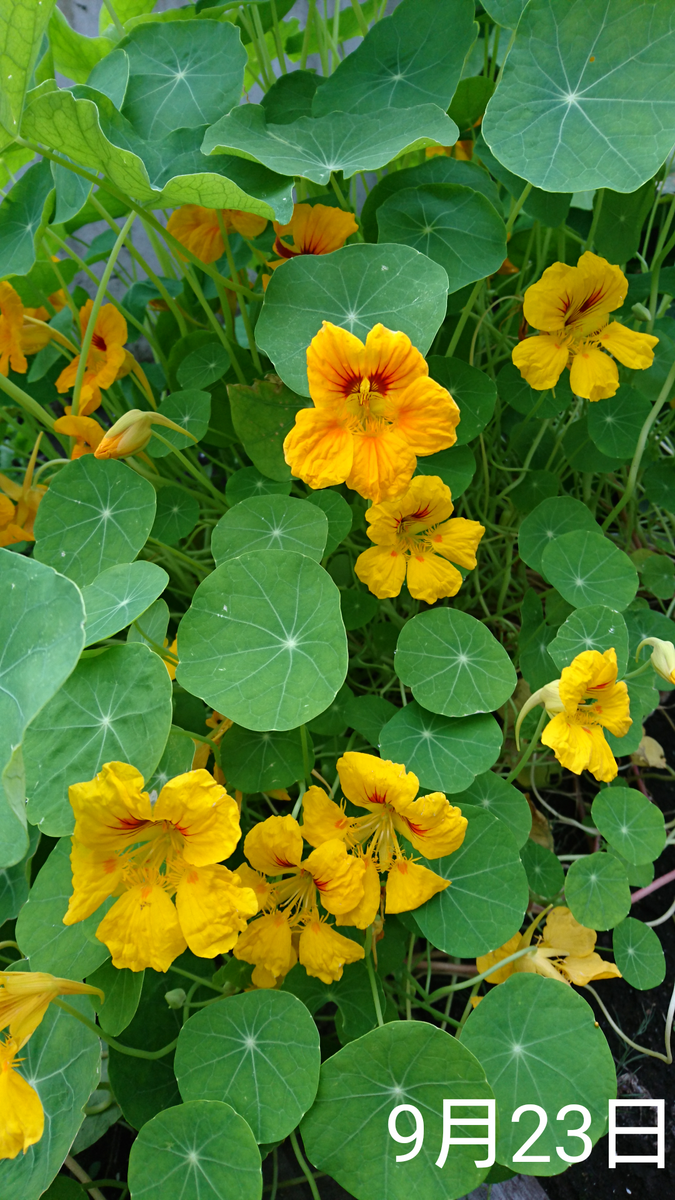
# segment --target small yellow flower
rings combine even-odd
[[[0,374],[7,376],[9,368],[18,373],[25,373],[28,367],[26,355],[35,353],[44,347],[50,340],[51,334],[48,328],[25,323],[24,316],[31,314],[32,310],[25,309],[17,292],[8,281],[1,281],[0,286]]]
[[[598,781],[609,782],[617,776],[618,767],[602,730],[606,729],[616,737],[624,737],[632,723],[626,682],[617,682],[617,661],[615,649],[609,649],[602,653],[592,650],[582,652],[562,672],[560,679],[545,686],[530,697],[519,714],[516,730],[517,736],[525,714],[542,702],[552,719],[542,733],[542,743],[551,748],[560,764],[578,775],[586,768]]]
[[[42,485],[33,485],[33,475],[42,436],[41,432],[37,437],[21,486],[0,473],[0,489],[6,495],[0,495],[0,547],[12,545],[24,541],[35,541],[33,529],[35,520],[40,502],[47,489]]]
[[[280,257],[266,265],[274,271],[290,258],[302,255],[322,255],[331,253],[343,246],[347,238],[358,231],[358,225],[352,213],[330,206],[320,204],[312,205],[300,203],[294,205],[291,221],[284,225],[274,222],[275,237],[274,250]],[[269,280],[267,275],[264,279],[264,287]]]
[[[307,920],[299,939],[298,956],[308,975],[319,978],[326,984],[339,981],[342,977],[344,965],[364,959],[364,947],[354,941],[340,934],[332,928],[315,912]]]
[[[333,915],[349,912],[363,900],[365,865],[359,857],[350,855],[343,841],[336,839],[325,841],[302,862],[302,834],[297,821],[291,816],[273,816],[254,826],[245,839],[244,852],[250,864],[256,871],[272,876],[284,874],[290,877],[274,886],[275,901],[280,907],[315,911],[318,892],[325,910]]]
[[[535,953],[526,955],[502,967],[496,966],[500,961],[531,945],[538,924],[544,914],[540,915],[523,934],[516,933],[506,944],[476,959],[476,967],[480,974],[494,965],[498,968],[486,977],[490,984],[500,984],[516,972],[533,973],[583,987],[593,980],[621,977],[621,973],[616,965],[603,959],[595,952],[596,932],[579,924],[566,906],[554,907],[549,914]]]
[[[218,210],[195,205],[185,205],[173,211],[167,223],[167,232],[172,235],[187,249],[204,263],[208,264],[218,261],[226,251],[218,218]],[[267,220],[260,216],[239,210],[221,209],[221,214],[226,233],[235,231],[249,240],[258,236],[266,228]]]
[[[79,982],[57,977],[47,973],[37,972],[1,971],[0,976],[0,1030],[8,1029],[11,1036],[20,1048],[25,1043],[43,1019],[50,1002],[60,995],[97,994],[103,1000],[103,994],[98,988]]]
[[[475,569],[477,546],[485,531],[480,523],[460,518],[449,520],[453,507],[450,489],[437,476],[418,476],[412,480],[406,492],[396,500],[373,505],[365,514],[369,524],[368,535],[375,545],[362,553],[357,560],[355,570],[358,577],[380,599],[399,595],[405,580],[412,596],[431,604],[442,597],[455,596],[462,584],[462,576],[452,563],[457,563],[467,569]]]
[[[0,1159],[14,1159],[20,1151],[26,1152],[29,1147],[39,1141],[42,1136],[44,1127],[44,1113],[38,1094],[17,1071],[19,1045],[10,1037],[0,1043]]]
[[[146,394],[151,393],[144,372],[133,356],[124,347],[128,337],[127,322],[112,303],[101,306],[96,319],[81,389],[78,416],[88,416],[101,405],[101,391],[108,388],[117,380],[133,372]],[[61,372],[55,383],[58,393],[64,393],[74,386],[80,357],[78,353]],[[80,325],[82,339],[85,334],[93,304],[90,298],[80,310]]]
[[[460,411],[448,391],[429,377],[426,361],[404,333],[390,331],[379,323],[368,333],[365,344],[344,329],[325,321],[307,350],[308,380],[314,407],[301,409],[296,415],[295,424],[284,441],[284,454],[292,473],[315,489],[346,482],[349,487],[375,502],[392,499],[406,489],[415,470],[418,455],[429,455],[455,443]]]
[[[672,642],[653,637],[648,637],[641,642],[637,649],[638,656],[643,646],[648,646],[652,647],[651,663],[656,673],[669,683],[675,684],[675,647]]]
[[[619,267],[610,265],[605,259],[587,251],[579,259],[576,267],[557,262],[545,270],[540,280],[525,291],[524,314],[527,323],[539,331],[537,335],[520,341],[512,353],[513,361],[532,388],[539,390],[553,388],[566,366],[570,368],[570,385],[576,395],[594,401],[614,396],[620,384],[615,359],[631,369],[646,369],[653,363],[653,349],[659,339],[651,335],[631,330],[618,322],[609,320],[609,314],[623,303],[629,284]]]

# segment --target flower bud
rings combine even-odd
[[[133,409],[124,414],[107,432],[94,452],[98,459],[119,459],[136,453],[146,447],[152,435],[152,424],[159,424],[170,428],[196,441],[197,439],[185,429],[160,413]]]
[[[643,304],[638,302],[632,306],[631,311],[636,318],[643,321],[651,321],[652,318],[649,309]]]
[[[170,1009],[178,1009],[183,1007],[187,998],[186,992],[181,988],[177,988],[165,993],[164,997]]]
[[[655,671],[665,680],[671,684],[675,684],[675,647],[672,642],[653,637],[649,637],[643,640],[638,647],[637,655],[643,646],[648,645],[652,647],[651,663]]]

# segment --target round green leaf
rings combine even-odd
[[[107,567],[134,560],[147,539],[155,518],[156,496],[153,486],[124,463],[114,460],[99,460],[90,454],[64,466],[50,485],[40,504],[35,524],[35,558],[52,566],[81,586],[91,583]]]
[[[563,447],[569,466],[576,472],[583,472],[592,474],[613,472],[620,468],[625,459],[621,457],[609,457],[600,451],[591,436],[588,418],[584,416],[574,421],[567,429],[563,438]]]
[[[183,388],[201,389],[207,388],[221,378],[228,371],[230,364],[230,357],[223,345],[219,342],[214,341],[196,349],[183,359],[178,368],[177,373],[178,380]]]
[[[628,917],[613,930],[613,948],[615,960],[624,978],[631,986],[641,990],[647,990],[659,986],[665,978],[666,972],[665,956],[659,938],[653,929],[636,919]]]
[[[621,612],[633,599],[638,587],[637,572],[627,555],[599,533],[582,531],[563,533],[549,544],[542,554],[542,569],[547,579],[574,608],[605,604]]]
[[[309,395],[306,368],[306,349],[325,320],[345,328],[364,341],[371,328],[380,321],[387,329],[403,331],[422,353],[426,353],[445,315],[448,284],[445,269],[408,246],[358,244],[345,247],[329,255],[306,255],[293,258],[272,274],[256,329],[256,340],[275,365],[276,371],[291,389],[302,395]]]
[[[415,699],[428,710],[447,716],[460,717],[497,710],[510,696],[516,685],[516,673],[506,652],[482,623],[464,612],[448,608],[439,608],[416,616],[405,625],[399,637],[395,657],[395,669],[402,682],[411,687]]]
[[[74,826],[73,812],[68,799],[68,786],[93,778],[105,762],[120,761],[132,763],[146,779],[153,773],[163,753],[171,725],[171,681],[163,661],[148,648],[139,643],[110,647],[90,658],[83,658],[60,690],[29,727],[24,742],[24,757],[29,820],[51,836],[70,835]]]
[[[588,650],[604,651],[612,647],[616,650],[619,676],[625,672],[628,659],[628,633],[625,620],[620,613],[610,608],[599,605],[594,605],[574,611],[561,626],[556,636],[548,645],[548,652],[560,670],[569,665],[575,656]]]
[[[465,492],[472,480],[476,469],[476,459],[470,447],[462,445],[443,450],[417,460],[417,474],[438,476],[450,488],[453,499],[457,499]]]
[[[675,592],[675,570],[672,559],[664,555],[658,555],[654,554],[647,559],[642,569],[642,582],[645,589],[653,595],[664,600],[670,600]]]
[[[645,471],[642,481],[646,496],[652,503],[661,507],[671,514],[675,514],[675,463],[672,457],[650,464]]]
[[[586,505],[570,497],[565,496],[558,498],[550,498],[543,501],[522,521],[518,536],[519,554],[525,563],[541,574],[543,552],[554,540],[567,533],[575,531],[601,532],[599,528]]]
[[[671,149],[670,133],[675,122],[675,105],[670,88],[672,63],[675,55],[675,30],[670,7],[652,1],[637,8],[632,0],[613,0],[610,7],[602,0],[531,0],[520,20],[517,37],[482,125],[484,137],[499,161],[512,172],[549,191],[584,191],[605,187],[629,193],[651,178]]]
[[[460,423],[457,429],[457,445],[464,445],[473,440],[485,427],[493,415],[497,397],[496,385],[489,376],[460,359],[434,355],[428,357],[429,372],[432,378],[448,389],[460,409]],[[446,162],[455,161],[446,158]]]
[[[160,489],[157,495],[156,517],[151,532],[151,536],[167,545],[174,545],[192,532],[199,518],[199,502],[193,495],[183,488],[169,485]]]
[[[666,839],[665,823],[661,810],[636,789],[625,787],[608,787],[601,790],[594,799],[591,811],[593,821],[605,839],[628,861],[637,865],[655,861],[664,850]]]
[[[428,1023],[393,1021],[360,1037],[323,1063],[317,1100],[300,1127],[309,1161],[335,1179],[351,1195],[361,1200],[408,1200],[413,1195],[429,1200],[455,1200],[473,1190],[488,1172],[476,1167],[474,1159],[484,1157],[475,1145],[453,1145],[442,1170],[435,1165],[441,1149],[443,1100],[485,1100],[493,1097],[478,1061],[454,1038]],[[401,1104],[414,1105],[424,1119],[424,1139],[418,1154],[406,1163],[396,1163],[396,1156],[410,1151],[412,1145],[402,1146],[389,1135],[388,1124],[391,1112]],[[453,1116],[486,1118],[485,1106],[456,1108]],[[410,1114],[399,1114],[396,1130],[404,1136],[416,1130]],[[453,1137],[476,1137],[475,1127],[455,1125]]]
[[[532,825],[532,815],[526,799],[522,792],[493,772],[489,771],[476,777],[469,787],[460,794],[453,797],[453,802],[464,808],[465,804],[482,808],[490,815],[504,822],[513,836],[518,847],[522,847],[529,836]]]
[[[149,443],[146,451],[155,459],[170,455],[171,451],[164,441],[180,450],[192,447],[206,435],[209,426],[211,411],[211,397],[209,392],[195,389],[173,392],[161,402],[158,410],[160,414],[165,416],[186,430],[193,437],[189,437],[170,428],[159,425],[153,426],[153,432],[160,434],[164,442],[153,436]]]
[[[236,505],[247,499],[268,495],[278,495],[288,496],[291,489],[291,480],[281,481],[270,479],[263,475],[254,467],[244,467],[232,474],[229,478],[226,485],[226,496],[228,503],[232,506]]]
[[[630,892],[626,873],[620,862],[611,854],[597,852],[572,862],[567,874],[565,889],[566,902],[576,920],[586,927],[598,930],[608,930],[618,924],[630,910]]]
[[[71,926],[64,925],[63,920],[72,891],[72,875],[70,861],[71,839],[63,837],[54,847],[36,877],[27,900],[18,917],[15,936],[23,954],[29,959],[31,971],[45,971],[60,977],[79,980],[91,973],[110,956],[107,947],[96,939],[95,932],[110,902],[86,919]]]
[[[579,1128],[580,1116],[572,1112],[566,1121],[556,1121],[557,1114],[568,1104],[584,1105],[592,1115],[588,1135],[594,1144],[606,1130],[608,1100],[616,1096],[616,1072],[609,1047],[589,1004],[567,984],[528,973],[517,973],[492,989],[470,1015],[460,1035],[462,1041],[478,1058],[495,1093],[501,1119],[497,1147],[497,1161],[527,1175],[558,1175],[569,1165],[556,1153],[556,1146],[562,1145],[570,1155],[580,1154],[580,1140],[565,1136],[565,1130]],[[518,1123],[511,1120],[512,1113],[523,1104],[537,1104],[547,1112],[548,1124],[529,1153],[549,1157],[549,1162],[513,1163],[513,1156],[537,1127],[537,1114],[525,1114]]]
[[[483,7],[498,25],[515,30],[527,0],[486,0]]]
[[[185,1023],[180,1033],[174,1067],[182,1096],[186,1100],[224,1100],[248,1122],[257,1143],[264,1143],[283,1139],[295,1128],[314,1100],[318,1085],[321,1060],[318,1029],[305,1005],[292,994],[265,989],[241,994],[197,1012]]]
[[[164,599],[160,598],[153,603],[142,615],[133,622],[127,633],[127,642],[141,642],[149,646],[154,642],[157,646],[162,646],[167,635],[170,616],[168,605]]]
[[[634,453],[642,427],[651,410],[651,403],[631,388],[622,386],[616,395],[600,403],[589,405],[588,420],[588,430],[593,441],[600,451],[607,456],[626,459],[631,458]]]
[[[98,1084],[100,1065],[100,1043],[95,1034],[51,1004],[40,1024],[21,1051],[18,1072],[38,1093],[45,1115],[44,1132],[39,1141],[14,1159],[0,1161],[0,1194],[4,1200],[38,1200],[60,1168],[82,1123],[84,1105]],[[90,1018],[91,1010],[87,997],[70,997],[70,1003]]]
[[[105,1032],[115,1038],[129,1025],[135,1014],[139,1004],[144,978],[144,971],[134,971],[114,967],[111,959],[107,959],[95,972],[87,977],[86,983],[99,988],[104,992],[105,999],[103,1003],[95,996],[96,1005],[99,1023]]]
[[[218,567],[198,588],[178,630],[178,683],[226,716],[230,714],[245,728],[261,730],[292,729],[318,715],[329,705],[344,681],[347,668],[347,643],[340,613],[338,589],[324,569],[307,557],[296,553],[267,550],[249,552]]]
[[[378,611],[379,605],[377,598],[365,590],[353,588],[341,590],[340,595],[342,616],[346,631],[351,631],[361,628],[373,620]]]
[[[481,714],[455,719],[428,712],[414,701],[398,711],[380,732],[380,753],[383,758],[403,763],[418,776],[422,787],[452,793],[465,790],[479,772],[487,770],[498,758],[503,738],[501,728],[491,715]]]
[[[528,838],[521,850],[521,860],[525,868],[531,893],[548,902],[555,900],[560,894],[564,886],[565,880],[564,872],[560,862],[556,855],[548,849]]]
[[[382,728],[394,714],[396,710],[394,705],[383,697],[374,695],[362,695],[350,698],[345,707],[345,714],[348,726],[365,738],[373,746],[377,747]]]
[[[378,241],[405,244],[425,254],[444,268],[448,275],[450,292],[454,292],[468,284],[497,271],[506,257],[506,234],[504,221],[492,204],[481,194],[459,184],[440,183],[404,189],[389,197],[377,210]]]
[[[352,524],[352,512],[348,504],[339,493],[330,489],[323,489],[309,493],[305,499],[323,511],[328,521],[328,536],[323,556],[327,557],[331,554],[350,532]]]
[[[284,460],[283,443],[287,434],[293,427],[297,411],[306,405],[306,398],[298,396],[284,385],[281,379],[273,375],[264,380],[256,380],[252,386],[241,384],[228,384],[227,391],[232,421],[236,434],[241,441],[253,465],[269,479],[288,481],[291,477],[290,468]]]
[[[168,573],[154,563],[137,561],[108,568],[82,591],[86,614],[85,645],[90,645],[102,639],[110,637],[128,625],[151,605],[165,588],[169,580]]]
[[[322,558],[328,533],[327,517],[315,506],[298,499],[276,495],[253,497],[241,502],[226,512],[213,530],[211,548],[217,565],[228,559],[253,550],[276,550],[293,551],[306,555],[318,562]]]
[[[195,1100],[163,1111],[142,1126],[131,1150],[128,1177],[132,1200],[166,1200],[169,1191],[183,1200],[221,1200],[225,1196],[230,1200],[260,1200],[262,1193],[261,1158],[249,1126],[228,1104],[210,1100]]]
[[[246,793],[254,793],[285,787],[305,776],[302,742],[299,729],[280,732],[259,732],[233,725],[226,733],[221,742],[223,761],[226,765],[228,783]],[[313,764],[313,753],[309,739],[310,766]]]
[[[481,193],[499,212],[499,193],[496,185],[487,172],[475,162],[466,162],[441,155],[428,159],[417,166],[391,172],[376,183],[367,196],[360,214],[361,228],[366,242],[377,242],[378,232],[376,212],[388,197],[401,190],[431,184],[441,183],[460,184]]]
[[[336,696],[331,705],[308,724],[308,729],[313,733],[315,732],[323,736],[330,736],[342,734],[347,726],[347,706],[354,696],[352,689],[345,683]]]
[[[557,496],[560,485],[559,477],[552,472],[536,470],[530,470],[524,480],[511,490],[510,497],[515,506],[522,512],[529,513],[544,500]]]
[[[460,957],[474,957],[504,943],[519,929],[529,898],[527,878],[514,839],[503,823],[481,809],[462,804],[462,811],[468,822],[464,841],[456,852],[444,858],[426,861],[426,866],[437,874],[452,881],[451,886],[414,911],[415,918],[424,935],[439,949]]]

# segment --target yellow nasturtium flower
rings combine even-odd
[[[28,368],[26,355],[33,354],[45,347],[50,340],[51,334],[48,327],[27,323],[23,318],[33,310],[25,309],[19,295],[9,282],[3,280],[0,284],[0,374],[7,376],[9,368],[18,373],[25,373]]]
[[[467,569],[475,568],[477,547],[485,528],[477,522],[460,518],[450,519],[453,507],[450,489],[437,476],[418,476],[413,479],[405,493],[396,500],[373,505],[365,514],[369,524],[368,535],[375,545],[360,554],[355,566],[357,577],[380,599],[399,595],[405,580],[412,596],[431,604],[443,597],[456,595],[462,583],[462,576],[452,563],[457,563]]]
[[[197,205],[184,205],[173,211],[167,223],[167,232],[172,235],[187,249],[204,263],[208,264],[218,261],[225,252],[225,247],[218,215],[218,210]],[[221,209],[220,211],[226,234],[233,231],[250,240],[262,233],[268,223],[265,217],[235,209]]]
[[[585,651],[575,657],[572,663],[562,670],[560,679],[547,684],[530,697],[519,714],[516,732],[517,736],[524,716],[540,702],[552,718],[542,733],[542,743],[551,748],[560,764],[578,775],[586,768],[598,781],[609,782],[617,776],[618,767],[604,734],[604,728],[617,737],[624,737],[632,723],[626,682],[617,682],[617,656],[613,648],[601,653],[595,650]]]
[[[629,283],[620,268],[587,250],[574,267],[558,262],[547,268],[539,281],[525,291],[524,316],[528,324],[540,332],[521,341],[512,352],[513,361],[531,387],[538,390],[553,388],[566,367],[570,367],[570,385],[576,395],[594,401],[614,396],[619,386],[618,370],[614,358],[631,369],[646,369],[653,363],[653,348],[660,339],[648,334],[634,331],[616,321],[610,321],[609,314],[623,303]]]
[[[594,980],[621,977],[621,973],[616,965],[603,959],[595,952],[596,932],[579,924],[566,906],[558,906],[550,911],[535,953],[526,955],[502,967],[496,965],[502,960],[532,944],[533,935],[541,918],[541,914],[523,934],[517,933],[499,948],[476,959],[477,972],[482,973],[494,965],[498,968],[486,978],[492,984],[502,983],[513,974],[519,972],[534,973],[568,983],[584,986]]]
[[[22,1060],[17,1058],[21,1046],[11,1037],[7,1037],[4,1041],[0,1040],[0,1159],[14,1159],[22,1150],[25,1155],[26,1150],[41,1139],[44,1128],[44,1113],[38,1094],[16,1069]]]
[[[643,645],[652,647],[651,663],[657,674],[671,684],[675,684],[675,647],[672,642],[654,637],[647,637],[641,642],[637,649],[638,657]]]
[[[41,432],[37,437],[22,483],[19,484],[0,473],[0,532],[0,548],[26,541],[31,542],[35,540],[33,529],[35,520],[40,502],[47,489],[42,485],[33,485],[33,475],[42,436]]]
[[[117,380],[133,371],[147,395],[149,387],[145,374],[130,352],[124,349],[128,337],[127,322],[112,303],[101,306],[96,319],[81,389],[78,416],[88,416],[101,405],[101,389],[106,390]],[[61,372],[55,383],[58,393],[65,393],[75,385],[80,355],[76,355]],[[81,336],[84,338],[93,304],[90,298],[80,310],[80,320]]]
[[[119,897],[98,926],[97,936],[111,950],[113,965],[137,971],[147,967],[164,972],[187,945],[197,956],[210,958],[230,950],[258,906],[254,892],[242,885],[239,876],[219,863],[231,855],[240,839],[239,811],[235,800],[203,769],[185,773],[166,783],[157,797],[143,791],[143,778],[135,768],[125,763],[107,763],[93,780],[69,787],[69,797],[76,817],[71,856],[73,890],[64,924],[73,924],[91,915],[110,895]]]
[[[314,407],[298,410],[294,425],[284,441],[284,454],[293,474],[315,489],[346,482],[348,486],[376,503],[397,497],[408,486],[416,467],[416,455],[428,455],[455,444],[460,411],[447,390],[430,378],[426,361],[404,333],[390,331],[379,323],[368,333],[365,344],[345,329],[326,321],[307,349],[308,383]]]
[[[103,1001],[104,995],[98,988],[79,982],[57,977],[47,973],[39,972],[1,971],[0,976],[0,1030],[8,1029],[11,1036],[18,1046],[23,1046],[43,1019],[50,1002],[60,995],[97,994]]]

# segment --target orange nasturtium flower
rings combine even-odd
[[[25,314],[30,314],[32,310],[25,309],[19,295],[9,282],[3,280],[0,284],[0,374],[7,376],[9,368],[18,373],[25,373],[28,368],[26,355],[33,354],[43,348],[50,340],[51,334],[49,329],[44,326],[28,324],[24,319]]]
[[[551,748],[560,764],[578,775],[586,768],[598,781],[609,782],[617,776],[618,766],[602,730],[606,729],[616,737],[624,737],[632,724],[627,686],[625,682],[617,682],[617,656],[613,648],[601,653],[595,650],[585,651],[576,656],[571,664],[563,669],[560,679],[547,684],[530,697],[519,714],[516,730],[517,737],[524,715],[541,702],[552,719],[542,732],[542,743]]]
[[[37,438],[21,485],[0,474],[0,495],[0,547],[12,545],[24,541],[35,541],[33,527],[40,502],[47,489],[44,485],[32,485],[33,475],[42,434],[40,433]]]
[[[123,349],[128,337],[127,323],[113,304],[105,304],[99,310],[88,355],[80,397],[79,416],[87,416],[98,408],[101,402],[101,392],[117,380],[133,372],[146,393],[150,390],[144,372],[129,351]],[[74,386],[80,358],[77,354],[61,372],[55,383],[58,393],[64,393]],[[82,338],[85,334],[94,302],[90,298],[80,310],[80,325]]]
[[[395,498],[407,487],[415,471],[418,455],[428,455],[454,444],[460,411],[447,390],[429,377],[427,362],[404,333],[390,331],[379,323],[368,333],[365,344],[345,329],[325,321],[307,350],[309,392],[315,407],[298,410],[294,425],[284,441],[284,454],[293,474],[316,490],[343,482],[374,503]]]
[[[21,1046],[11,1037],[7,1037],[4,1041],[0,1041],[0,1159],[14,1159],[20,1151],[24,1152],[41,1139],[44,1128],[44,1111],[37,1092],[23,1077],[16,1068],[22,1060],[17,1058]]]
[[[87,454],[94,453],[105,435],[105,430],[92,417],[67,415],[57,419],[54,425],[55,432],[74,438],[76,442],[71,454],[71,459],[75,460]]]
[[[195,205],[185,205],[171,212],[167,225],[167,231],[187,249],[204,263],[208,264],[218,261],[226,251],[218,218],[218,210]],[[226,233],[229,234],[233,230],[249,240],[258,236],[266,227],[267,219],[252,213],[234,209],[221,209],[221,214]]]
[[[580,257],[576,267],[558,262],[547,268],[539,281],[525,291],[524,314],[527,323],[539,331],[536,336],[525,338],[512,351],[513,361],[531,387],[537,390],[553,389],[565,367],[570,367],[570,385],[575,395],[594,401],[614,396],[619,386],[618,370],[614,358],[631,369],[646,369],[653,363],[653,348],[660,339],[648,334],[634,331],[616,321],[609,321],[609,314],[623,303],[629,283],[620,268],[587,251]]]
[[[120,896],[97,927],[96,936],[110,948],[114,966],[139,971],[147,967],[164,972],[187,946],[198,956],[211,958],[232,948],[248,919],[258,911],[255,893],[240,884],[240,877],[219,863],[230,856],[241,837],[237,802],[203,769],[179,775],[164,786],[158,796],[143,791],[143,778],[135,768],[125,763],[107,763],[93,780],[71,786],[68,794],[76,817],[71,856],[73,890],[64,924],[74,924],[92,914],[109,896]]]
[[[450,490],[438,476],[418,476],[412,480],[406,492],[396,500],[373,505],[365,514],[369,524],[368,535],[375,545],[360,554],[355,566],[356,575],[379,598],[398,596],[405,581],[412,596],[431,604],[442,597],[455,596],[462,584],[462,575],[451,562],[457,563],[466,569],[475,569],[477,547],[485,528],[477,522],[461,518],[450,519],[453,508]]]
[[[513,974],[519,972],[534,973],[568,983],[584,986],[594,980],[621,977],[621,973],[616,965],[603,959],[595,951],[597,932],[578,923],[567,907],[559,906],[551,909],[535,952],[521,957],[503,967],[497,966],[501,960],[532,944],[533,935],[544,914],[540,914],[523,934],[516,933],[501,947],[476,959],[477,972],[482,973],[494,965],[498,968],[487,977],[487,982],[494,984],[502,983]]]
[[[283,225],[275,221],[273,225],[276,235],[274,250],[280,257],[268,263],[267,267],[273,270],[282,265],[284,261],[297,256],[329,254],[345,245],[347,238],[358,231],[358,225],[353,214],[334,207],[320,204],[312,205],[300,203],[294,205],[293,214],[290,221]]]

